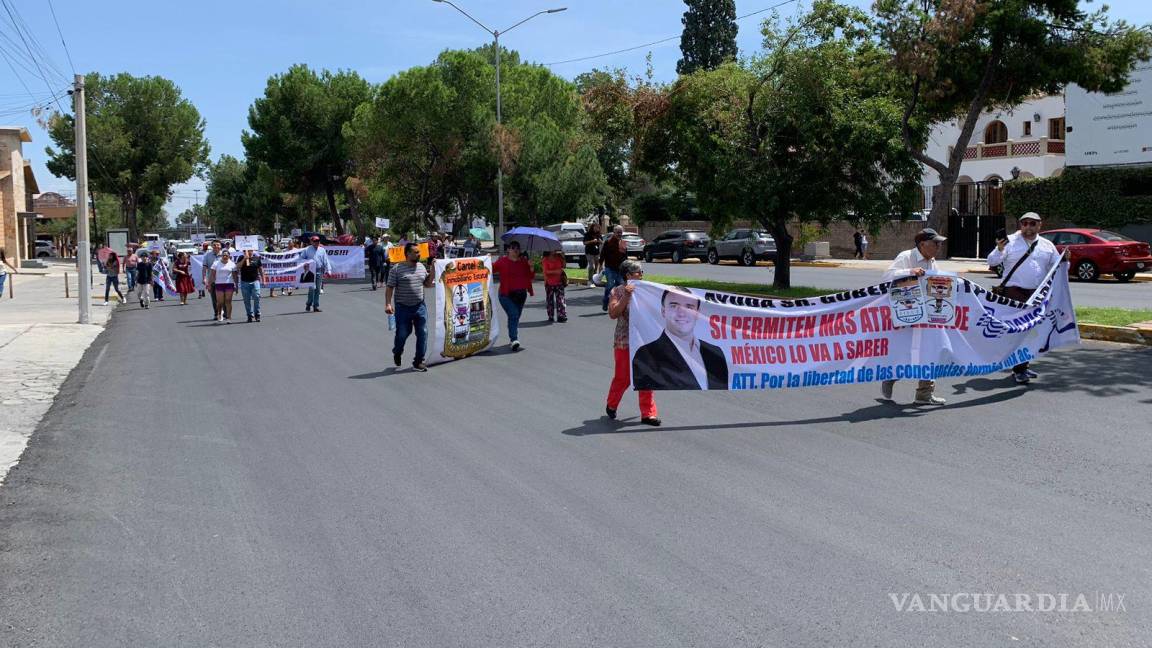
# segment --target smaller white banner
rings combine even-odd
[[[386,218],[377,217],[375,220],[376,227],[380,229],[390,229],[390,219]]]
[[[245,235],[243,236],[237,236],[234,241],[236,249],[242,251],[249,250],[258,251],[260,250],[259,241],[259,237],[255,235]]]

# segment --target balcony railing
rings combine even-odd
[[[1046,137],[1034,140],[1014,141],[1010,140],[1002,143],[988,144],[980,143],[966,147],[963,160],[992,159],[1047,155],[1065,155],[1065,140],[1052,140]],[[954,147],[949,147],[950,156]]]

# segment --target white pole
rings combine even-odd
[[[92,279],[88,213],[88,193],[85,102],[84,95],[84,77],[78,73],[75,77],[74,94],[75,118],[75,155],[76,173],[78,262],[79,278],[79,324],[90,324],[91,294],[91,283]]]

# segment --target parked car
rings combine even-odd
[[[626,244],[627,248],[627,256],[632,257],[641,258],[644,253],[644,249],[646,242],[643,238],[636,234],[629,233],[625,233],[622,237]]]
[[[553,224],[544,226],[544,230],[551,232],[558,233],[562,231],[578,231],[582,236],[585,232],[587,228],[583,223],[575,222],[565,222],[563,223]]]
[[[1052,242],[1061,252],[1068,250],[1071,264],[1070,275],[1084,281],[1096,281],[1101,274],[1112,274],[1119,282],[1129,282],[1137,272],[1152,269],[1152,256],[1150,245],[1107,230],[1076,228],[1042,231],[1040,235]]]
[[[645,261],[650,262],[656,258],[669,258],[675,263],[679,263],[689,258],[707,259],[710,240],[706,232],[698,230],[668,230],[657,236],[643,248]]]
[[[738,228],[730,231],[718,240],[713,241],[708,251],[707,260],[712,264],[718,264],[721,259],[736,259],[741,265],[751,266],[760,260],[767,260],[775,262],[777,255],[777,248],[773,237],[765,231],[745,228]]]
[[[40,258],[55,257],[59,256],[57,248],[51,241],[41,240],[35,240],[36,252],[35,257]]]
[[[583,232],[571,229],[567,229],[556,232],[557,236],[561,243],[566,263],[577,263],[579,267],[583,269],[587,267],[587,259],[583,239]]]

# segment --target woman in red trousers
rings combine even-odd
[[[610,294],[608,310],[609,317],[617,321],[614,338],[614,352],[615,370],[607,398],[606,413],[610,419],[616,419],[618,406],[625,392],[631,383],[630,371],[631,367],[629,348],[629,308],[633,291],[635,287],[631,282],[643,278],[643,270],[639,262],[627,260],[620,264],[620,273],[624,281],[622,285],[615,287]],[[642,423],[654,426],[661,426],[661,421],[658,417],[653,392],[649,390],[639,390],[638,395]]]

